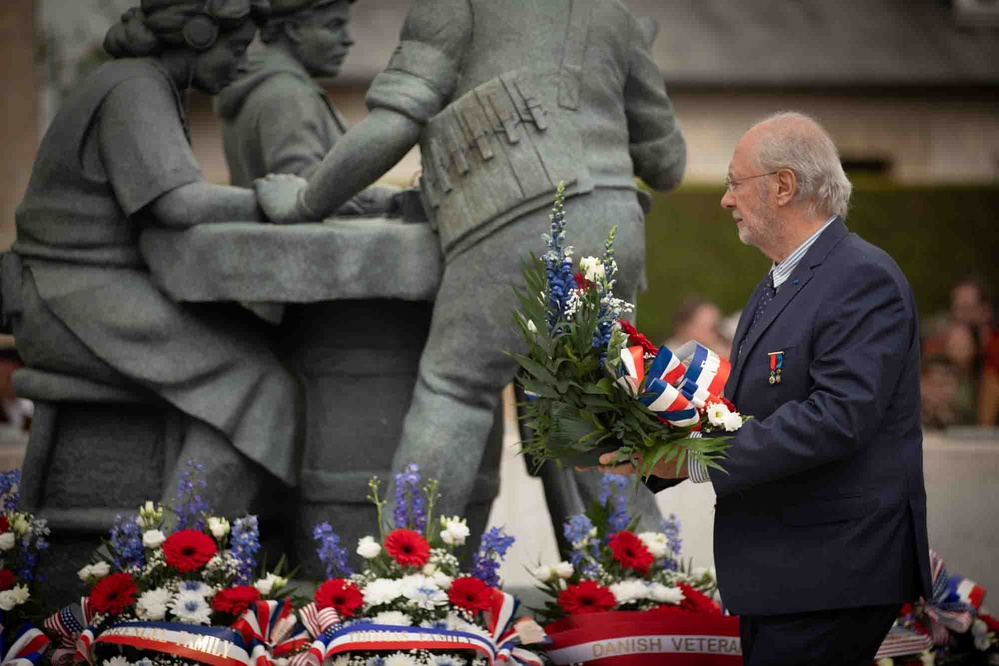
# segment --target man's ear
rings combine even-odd
[[[288,40],[292,43],[296,45],[300,43],[302,38],[301,31],[301,26],[298,20],[294,19],[289,19],[283,23],[283,31]]]
[[[794,198],[797,192],[798,186],[797,177],[794,171],[790,169],[785,168],[777,171],[775,177],[777,182],[776,201],[777,205],[783,206],[789,204]]]

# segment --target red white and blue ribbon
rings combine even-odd
[[[544,639],[544,631],[531,620],[523,619],[506,630],[517,604],[511,595],[496,590],[492,599],[492,609],[486,613],[487,629],[483,634],[444,629],[370,624],[363,622],[343,626],[326,639],[325,659],[330,659],[338,655],[364,651],[390,652],[416,650],[427,650],[437,652],[471,651],[486,659],[489,664],[518,664],[522,666],[542,666],[542,661],[538,656],[520,647],[524,643]]]
[[[290,599],[280,601],[257,601],[231,627],[241,634],[245,643],[250,649],[251,666],[272,666],[274,659],[290,659],[301,657],[296,663],[308,664],[308,652],[302,652],[313,640],[306,626],[299,626]]]
[[[88,597],[83,597],[80,602],[80,614],[78,618],[73,605],[67,605],[43,621],[43,625],[56,639],[55,648],[52,654],[51,661],[56,666],[71,666],[77,661],[78,649],[78,639],[92,621],[95,614],[90,605]]]
[[[50,639],[41,631],[29,623],[25,623],[18,631],[10,647],[6,649],[1,638],[0,639],[0,652],[3,656],[2,666],[34,666],[40,661],[46,649],[51,643]],[[0,613],[0,637],[2,638],[4,627],[2,613]]]
[[[675,353],[666,346],[661,346],[646,373],[644,363],[644,351],[639,345],[620,350],[619,383],[627,389],[662,420],[676,427],[692,427],[699,423],[698,409],[704,408],[709,400],[717,398],[723,390],[731,370],[730,363],[695,341],[689,341],[680,347]]]
[[[339,615],[334,608],[320,608],[313,602],[299,610],[299,615],[303,624],[314,639],[308,650],[293,657],[290,666],[320,666],[324,660],[327,641],[343,624]]]
[[[106,629],[98,631],[89,626],[81,635],[78,643],[80,655],[89,663],[94,663],[94,651],[97,645],[104,644],[123,645],[138,649],[163,653],[213,666],[253,666],[250,653],[240,633],[230,628],[212,627],[166,622],[136,621],[127,621],[113,625]]]

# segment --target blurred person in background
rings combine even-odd
[[[981,377],[979,385],[978,424],[984,426],[994,426],[999,425],[999,336],[994,331],[986,345]]]
[[[675,350],[689,340],[695,340],[725,359],[729,356],[731,340],[727,340],[720,332],[722,317],[720,309],[709,299],[697,295],[689,296],[683,300],[673,315],[674,332],[666,344],[671,349]]]
[[[955,406],[959,383],[957,374],[951,362],[944,355],[934,355],[924,359],[921,370],[922,423],[925,429],[943,429],[958,422]]]

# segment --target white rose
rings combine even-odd
[[[0,610],[9,611],[13,609],[16,604],[15,594],[13,590],[8,590],[0,592]]]
[[[606,273],[604,266],[600,259],[596,257],[589,256],[583,257],[580,261],[580,267],[586,279],[595,282],[605,277]]]
[[[221,540],[230,533],[230,524],[227,519],[219,517],[209,517],[207,522],[209,530],[216,539]]]
[[[681,603],[685,598],[682,590],[676,587],[670,587],[658,583],[651,586],[649,595],[652,600],[661,603],[677,605]]]
[[[144,532],[142,541],[145,548],[152,549],[159,548],[164,542],[166,538],[163,532],[159,530],[149,530]]]
[[[15,534],[12,532],[6,532],[0,535],[0,550],[5,551],[9,550],[13,548],[15,544]]]
[[[669,549],[668,540],[665,534],[654,532],[643,532],[638,535],[640,539],[650,552],[655,559],[660,559],[669,554]]]
[[[85,583],[106,577],[110,572],[110,565],[106,562],[101,561],[96,563],[85,566],[79,570],[78,575],[81,580]]]
[[[649,592],[648,587],[644,581],[635,579],[628,579],[611,585],[610,590],[614,596],[618,605],[623,605],[634,602],[640,601],[648,596]]]
[[[574,573],[574,567],[570,562],[562,561],[553,567],[554,573],[561,579],[569,579]]]
[[[378,556],[381,551],[381,546],[372,536],[365,536],[359,540],[356,553],[365,559],[372,559]]]
[[[255,589],[263,595],[269,595],[273,592],[287,585],[288,581],[287,579],[272,573],[268,573],[266,577],[262,579],[258,579],[254,584]]]
[[[541,582],[549,582],[555,574],[554,567],[547,565],[541,565],[531,572],[534,577]]]
[[[743,420],[740,414],[735,412],[726,416],[724,420],[724,426],[726,431],[731,432],[739,430],[743,424]]]
[[[720,427],[724,425],[726,417],[731,413],[727,406],[723,403],[718,402],[708,405],[706,412],[709,423],[713,426]]]

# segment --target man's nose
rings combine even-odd
[[[720,202],[721,207],[726,208],[726,209],[735,207],[735,203],[734,196],[730,190],[727,188]]]

